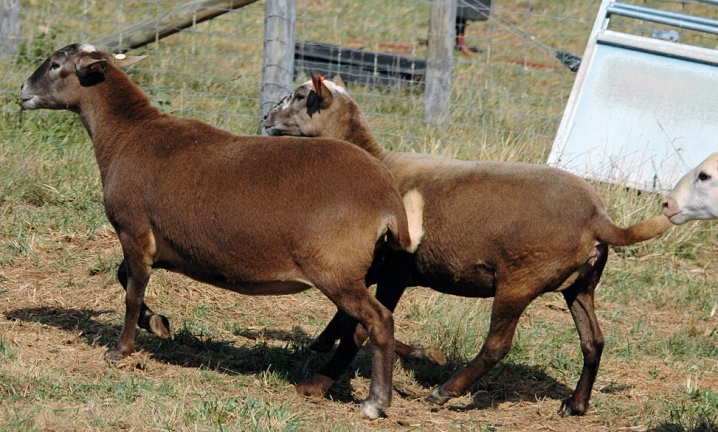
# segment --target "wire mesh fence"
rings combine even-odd
[[[438,126],[424,122],[421,74],[399,85],[384,85],[351,79],[352,69],[338,70],[350,84],[349,89],[370,120],[370,124],[384,146],[398,150],[437,151],[468,158],[480,158],[494,148],[518,143],[504,158],[537,162],[546,160],[576,75],[570,68],[582,54],[600,2],[580,0],[501,0],[483,2],[485,19],[460,21],[454,30],[459,36],[451,65],[450,112],[448,125]],[[131,51],[135,54],[149,54],[149,58],[129,72],[157,106],[170,113],[198,118],[239,133],[252,134],[260,132],[260,97],[265,15],[265,1],[259,0],[161,39],[158,29],[154,42]],[[20,84],[53,50],[78,41],[92,42],[183,5],[183,1],[140,0],[55,2],[3,0],[0,62],[3,78],[0,87],[4,96],[2,111],[5,122],[21,110],[16,97]],[[431,0],[296,0],[296,40],[300,43],[318,43],[377,54],[390,54],[418,65],[427,58]],[[708,17],[717,16],[718,7],[711,1],[631,0],[635,4]],[[644,22],[634,32],[662,38],[693,38],[690,33]],[[295,85],[306,81],[308,68],[296,68]],[[700,45],[716,48],[716,40],[701,35]],[[296,62],[306,61],[306,51],[297,50]],[[459,1],[477,9],[482,2]],[[19,24],[19,30],[13,30],[11,23]]]

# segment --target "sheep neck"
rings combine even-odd
[[[152,106],[149,99],[129,78],[125,73],[115,67],[108,67],[105,74],[106,78],[103,82],[87,88],[90,93],[81,102],[78,111],[82,121],[92,140],[97,160],[103,179],[106,171],[115,155],[121,153],[127,140],[120,139],[147,121],[163,116],[157,108]]]
[[[352,103],[346,106],[350,109],[345,110],[346,118],[341,121],[332,123],[339,128],[334,137],[354,144],[365,150],[373,156],[382,159],[386,152],[378,143],[371,132],[368,122],[366,118],[357,105]]]

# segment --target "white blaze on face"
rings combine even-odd
[[[293,98],[291,97],[287,97],[285,98],[284,98],[280,106],[281,111],[282,110],[285,110],[289,108],[291,104],[291,102]]]

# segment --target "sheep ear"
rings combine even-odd
[[[322,84],[323,77],[321,75],[314,73],[316,72],[311,72],[311,79],[313,86],[313,90],[318,94],[320,93]]]
[[[102,74],[107,65],[107,59],[96,59],[89,57],[82,57],[77,63],[75,67],[78,76],[82,78],[94,73],[98,73]]]
[[[320,108],[327,108],[331,103],[333,98],[333,94],[329,89],[324,83],[324,78],[323,76],[313,73],[311,75],[314,90],[317,95],[319,99],[320,104]]]
[[[121,68],[128,67],[139,62],[147,58],[147,55],[137,56],[128,56],[124,54],[114,54],[114,61],[115,65]]]
[[[346,86],[344,82],[339,74],[338,74],[334,77],[333,81],[335,84],[341,87],[346,89]]]

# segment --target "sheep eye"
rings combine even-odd
[[[299,94],[295,95],[295,100],[302,100],[306,97],[302,94]]]
[[[698,179],[701,181],[706,181],[711,179],[711,176],[708,174],[702,171],[698,174]]]
[[[60,68],[60,65],[56,62],[52,62],[51,65],[51,69],[54,70]]]

